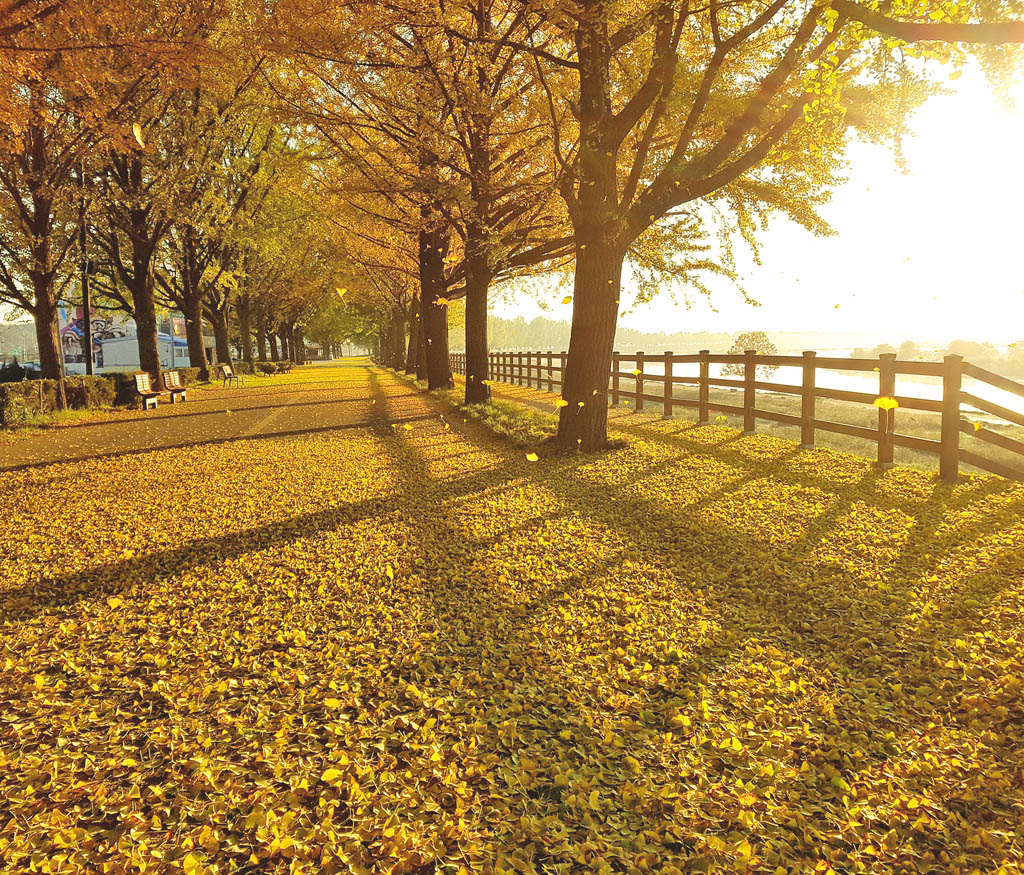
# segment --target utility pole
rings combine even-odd
[[[90,265],[87,248],[87,224],[84,171],[83,167],[80,163],[78,170],[79,174],[80,195],[79,216],[79,240],[81,259],[81,282],[83,317],[83,345],[87,375],[94,376],[94,365],[93,340],[91,330],[91,306],[89,282],[90,270]]]

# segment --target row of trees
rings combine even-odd
[[[244,6],[224,0],[190,0],[172,5],[150,0],[88,3],[9,3],[0,1],[0,68],[12,77],[0,103],[0,301],[29,313],[35,322],[42,375],[62,381],[63,368],[56,313],[61,302],[127,313],[136,323],[140,365],[159,381],[158,312],[171,308],[184,314],[190,359],[207,375],[202,323],[212,326],[218,361],[230,361],[232,337],[246,359],[301,358],[305,331],[325,343],[341,339],[324,299],[338,271],[340,240],[323,232],[310,164],[316,160],[314,141],[281,116],[268,80],[275,68],[248,38]]]
[[[402,357],[408,322],[407,368],[424,371],[431,386],[448,385],[447,332],[439,329],[450,299],[465,297],[468,401],[487,397],[487,305],[490,288],[512,277],[559,271],[572,274],[572,318],[558,442],[592,449],[606,444],[606,380],[615,334],[624,266],[644,297],[663,284],[707,292],[710,276],[734,278],[731,258],[734,241],[756,246],[758,232],[773,214],[785,214],[817,234],[828,230],[816,212],[843,171],[843,155],[851,130],[874,140],[898,139],[911,112],[937,88],[923,60],[959,64],[973,46],[992,71],[1006,58],[992,43],[1022,40],[1015,4],[917,2],[883,7],[852,2],[716,2],[701,6],[672,0],[553,0],[541,4],[499,0],[335,4],[319,13],[297,0],[279,7],[277,40],[295,73],[282,88],[352,176],[346,191],[375,268],[415,279],[405,299],[383,290],[371,297],[393,301],[380,348],[397,364]]]
[[[143,0],[82,11],[58,0],[45,4],[0,2],[0,39],[17,46],[19,84],[0,113],[3,130],[3,285],[7,299],[33,313],[44,334],[76,236],[98,249],[98,287],[137,318],[146,369],[156,370],[151,313],[158,295],[182,309],[191,325],[201,313],[222,333],[233,310],[245,336],[252,325],[302,320],[355,339],[375,338],[382,356],[425,375],[432,387],[448,385],[448,313],[452,300],[464,299],[469,401],[487,398],[488,302],[496,284],[544,273],[571,275],[573,311],[558,441],[568,447],[598,448],[606,444],[606,385],[625,267],[642,300],[662,286],[708,293],[711,277],[734,280],[733,245],[757,246],[757,234],[774,214],[786,215],[817,234],[829,230],[816,212],[844,171],[843,155],[851,130],[874,140],[898,139],[911,112],[938,87],[924,61],[960,65],[969,46],[995,74],[1007,60],[1004,44],[1024,41],[1016,0],[914,0],[885,6],[852,0],[717,0],[701,6],[678,0],[398,0],[384,4],[370,0],[191,0],[174,6]]]

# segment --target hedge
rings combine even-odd
[[[0,426],[16,427],[37,416],[53,412],[57,409],[57,384],[55,380],[38,379],[7,383],[0,383]],[[66,395],[69,407],[73,409],[84,409],[108,406],[113,403],[117,394],[117,382],[107,376],[68,376],[65,381]]]

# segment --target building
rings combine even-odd
[[[133,319],[118,313],[106,313],[94,310],[90,322],[93,344],[94,372],[133,371],[140,369],[136,326]],[[191,366],[186,337],[184,317],[180,313],[170,312],[158,320],[158,345],[162,369],[168,369]],[[59,331],[67,374],[86,374],[84,343],[84,323],[82,307],[76,307],[73,312],[63,306],[59,310]],[[209,361],[215,361],[215,338],[204,331],[203,339]]]

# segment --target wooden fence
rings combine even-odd
[[[632,401],[639,412],[647,402],[662,404],[665,418],[677,407],[697,408],[697,423],[708,423],[712,411],[743,417],[743,431],[753,433],[758,418],[801,428],[801,446],[813,447],[817,430],[867,439],[877,444],[877,461],[884,466],[892,464],[894,447],[903,447],[939,456],[939,477],[954,482],[961,462],[1009,479],[1024,480],[1024,467],[1012,467],[960,447],[960,433],[968,433],[983,442],[1024,458],[1024,443],[962,417],[960,405],[966,405],[1010,423],[1024,426],[1024,414],[964,391],[962,381],[965,376],[1023,398],[1024,385],[966,362],[959,355],[948,355],[941,362],[899,361],[894,354],[883,354],[877,359],[855,359],[818,356],[813,350],[798,356],[760,355],[749,349],[742,354],[716,355],[704,349],[697,354],[677,355],[670,351],[660,355],[613,353],[610,387],[611,403],[617,406],[622,398]],[[816,418],[816,400],[820,398],[872,405],[880,398],[893,398],[899,408],[937,413],[941,416],[939,441],[895,432],[895,409],[879,407],[877,429]],[[552,392],[561,387],[567,353],[543,352],[498,352],[489,354],[490,379]],[[816,372],[820,370],[878,372],[878,394],[816,386]],[[942,378],[942,400],[896,395],[896,378],[899,374]],[[760,409],[755,405],[758,390],[800,397],[801,415]],[[801,385],[772,383],[757,379],[758,366],[801,368]],[[709,387],[731,388],[743,391],[743,405],[709,401]],[[733,365],[743,372],[738,378],[710,377],[710,365]],[[697,399],[677,398],[674,393],[675,385],[696,385]],[[464,352],[451,355],[452,371],[465,375],[466,358]],[[673,372],[678,365],[697,365],[697,376],[684,376]],[[662,366],[662,374],[644,371],[651,362]],[[635,363],[635,368],[622,372],[623,363]],[[661,385],[656,394],[648,390],[651,383]],[[628,389],[620,385],[623,380],[633,383]]]

